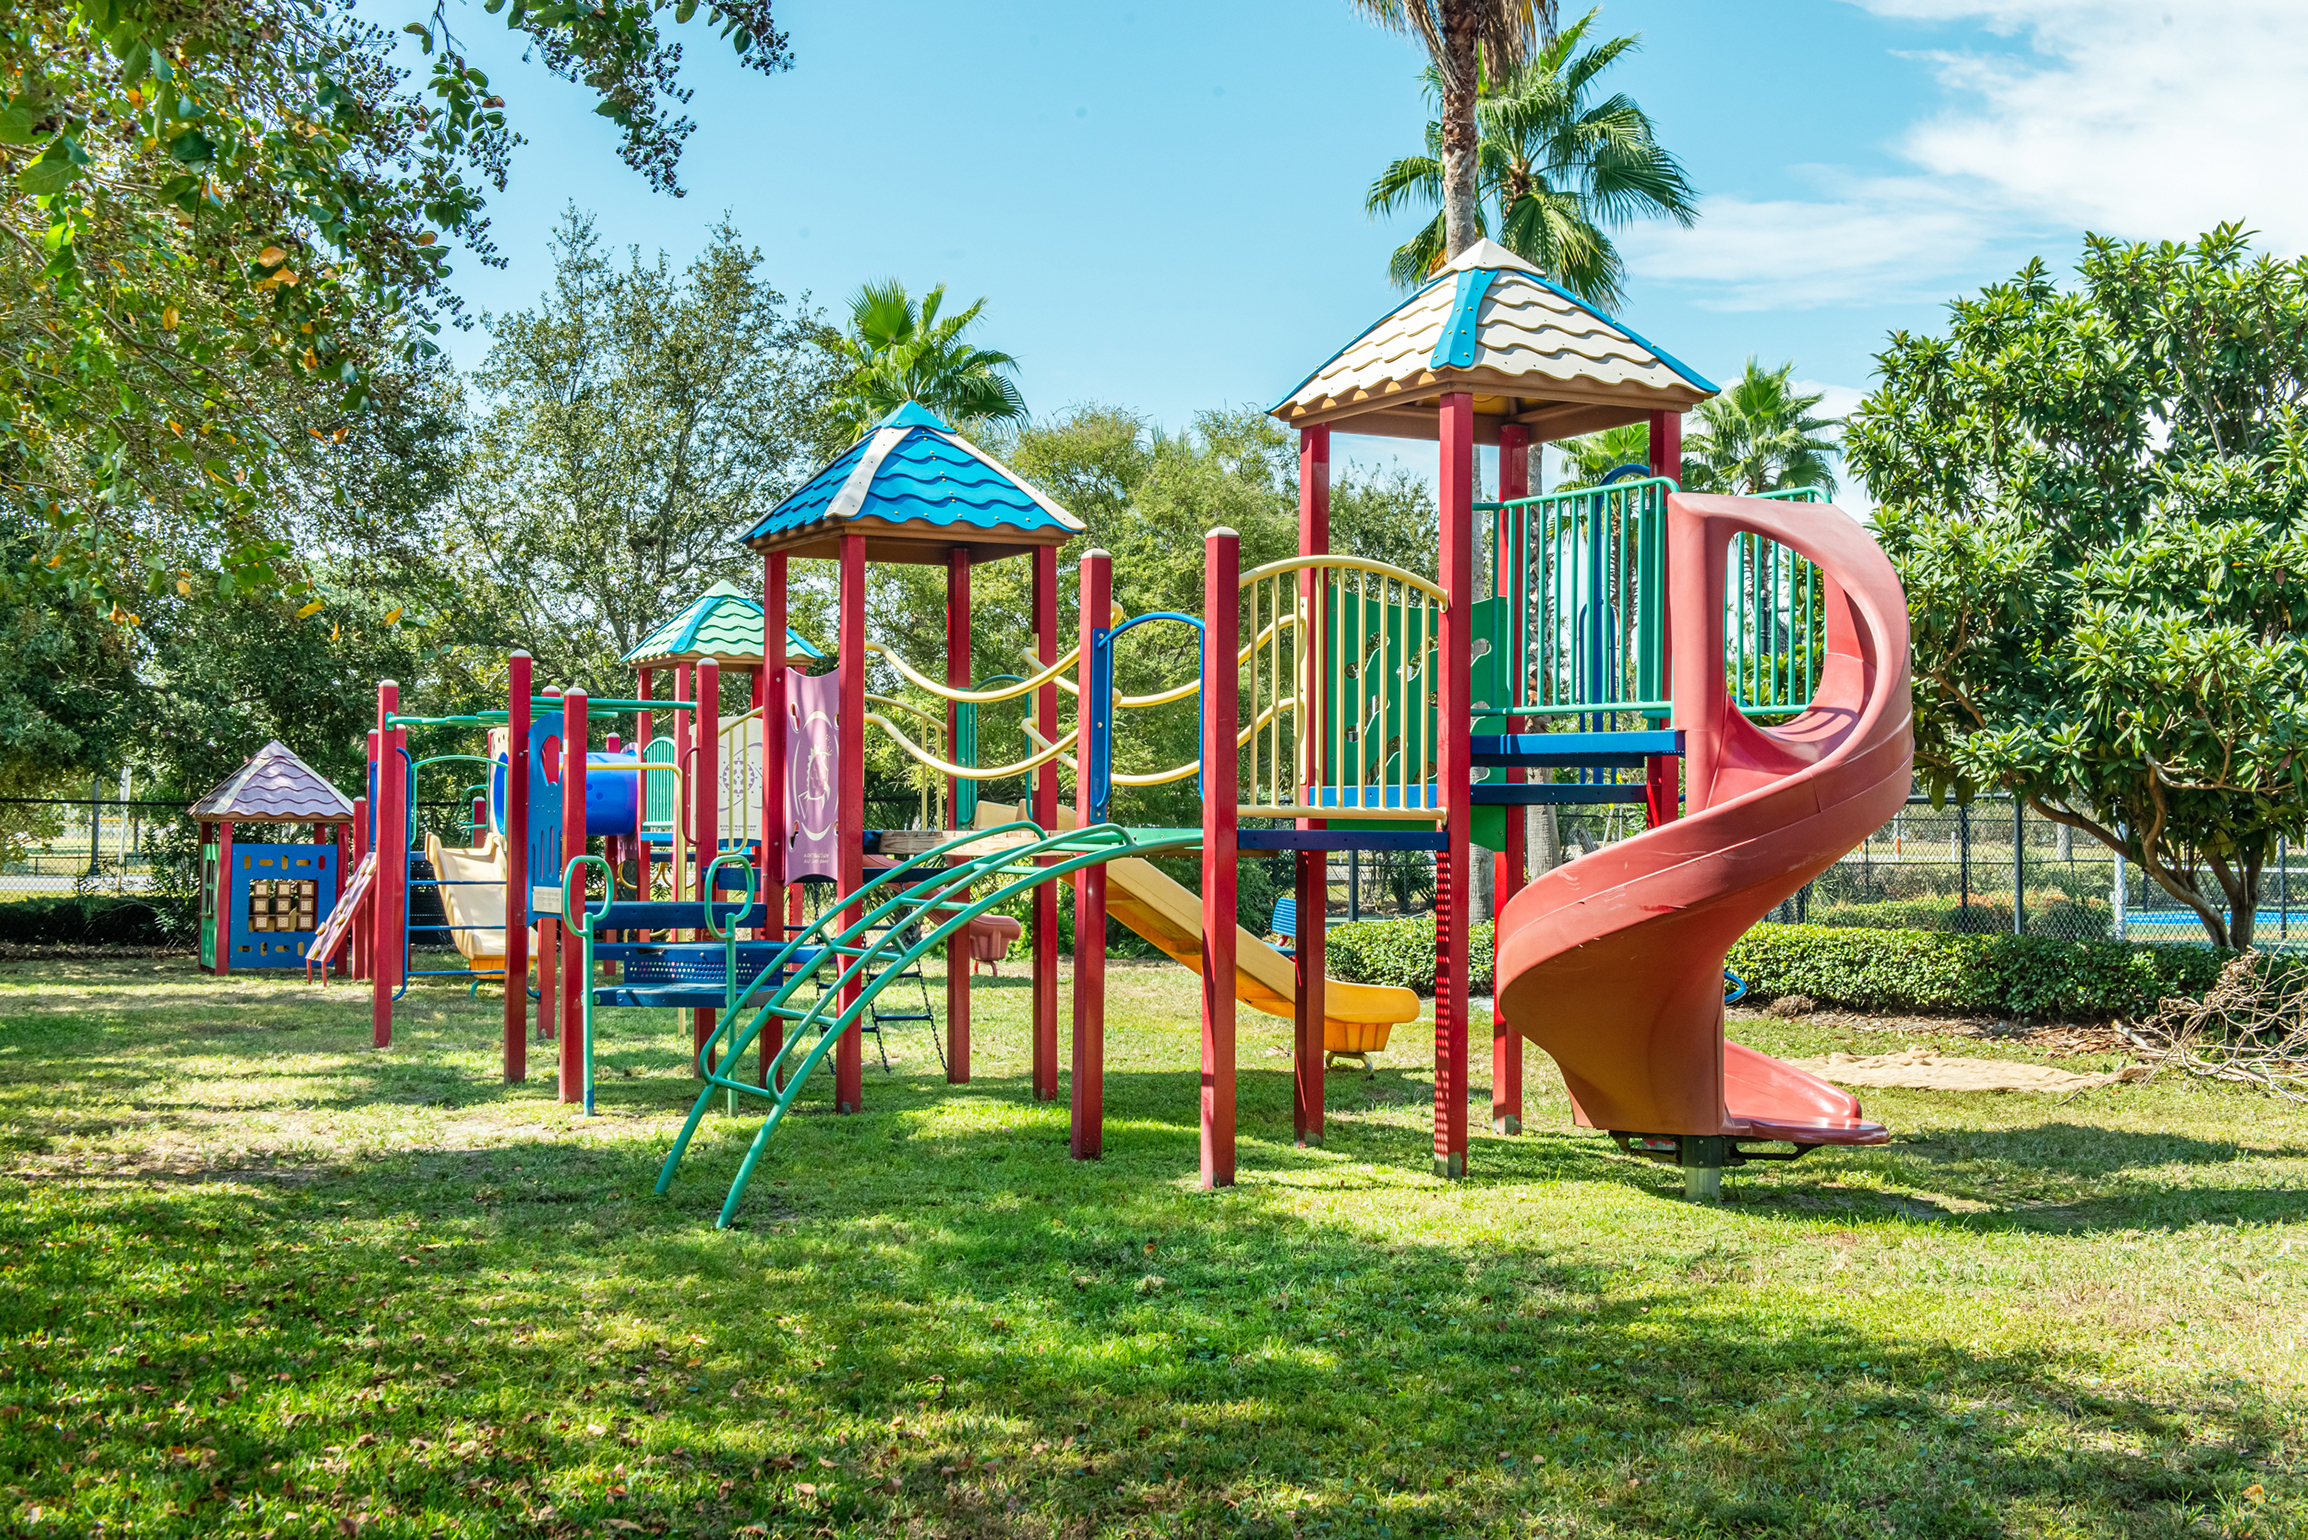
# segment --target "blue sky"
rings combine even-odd
[[[785,291],[835,310],[863,279],[885,276],[989,301],[980,339],[1018,354],[1026,401],[1040,415],[1091,400],[1133,408],[1174,427],[1205,406],[1268,403],[1396,300],[1384,267],[1408,220],[1374,223],[1361,212],[1363,190],[1384,162],[1417,146],[1424,117],[1414,42],[1369,28],[1343,1],[954,5],[783,0],[796,68],[773,78],[742,71],[703,27],[685,28],[695,121],[678,201],[654,194],[615,158],[614,131],[575,89],[520,61],[500,23],[471,4],[450,14],[528,138],[493,215],[507,270],[460,262],[457,287],[481,311],[530,305],[549,278],[548,231],[571,200],[595,213],[606,240],[685,258],[726,211]],[[2069,266],[2086,227],[2131,236],[2185,236],[2220,218],[2246,218],[2286,255],[2308,246],[2308,3],[2280,0],[1800,0],[1740,5],[1614,0],[1598,25],[1643,34],[1645,47],[1612,76],[1651,111],[1706,198],[1697,228],[1634,227],[1620,237],[1633,269],[1624,320],[1720,382],[1750,354],[1794,363],[1839,409],[1857,398],[1888,330],[1938,325],[1946,298],[2008,274],[2032,253]],[[485,335],[449,336],[460,363],[477,362]],[[1364,459],[1387,460],[1398,446],[1360,439]]]

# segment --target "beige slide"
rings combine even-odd
[[[1107,863],[1109,914],[1181,965],[1200,973],[1201,899],[1144,859],[1123,858]],[[1421,1007],[1418,995],[1407,989],[1326,979],[1324,992],[1326,1053],[1361,1054],[1384,1049],[1393,1024],[1417,1020]],[[1237,925],[1237,989],[1240,1002],[1286,1020],[1295,1017],[1295,962]],[[992,827],[1018,818],[1014,806],[980,802],[976,816],[978,827]],[[1074,827],[1072,810],[1059,808],[1061,827]]]
[[[505,964],[505,908],[506,860],[499,836],[491,830],[479,848],[445,846],[437,834],[427,834],[426,857],[442,886],[438,890],[451,930],[451,939],[473,973],[503,972]]]

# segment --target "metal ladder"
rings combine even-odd
[[[935,1029],[935,1015],[918,954],[901,966],[893,964],[875,969],[865,977],[867,1019],[859,1023],[860,1033],[873,1036],[884,1072],[893,1073],[888,1059],[883,1029],[886,1024],[922,1024],[934,1043],[942,1067],[945,1049]],[[886,986],[882,982],[885,978],[893,984],[912,980],[918,987],[921,1009],[888,1010],[883,1008]],[[914,937],[904,933],[919,930],[918,921],[897,928],[899,934],[891,938],[894,947],[910,951]]]

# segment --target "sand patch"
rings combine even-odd
[[[2078,1073],[2024,1062],[1947,1055],[1933,1048],[1915,1048],[1892,1054],[1862,1056],[1839,1052],[1820,1058],[1789,1060],[1794,1066],[1837,1084],[1851,1086],[1971,1091],[2030,1091],[2068,1093],[2145,1076],[2145,1066],[2132,1066],[2107,1074]]]

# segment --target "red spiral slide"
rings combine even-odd
[[[1505,906],[1497,921],[1497,1004],[1504,1020],[1553,1056],[1565,1076],[1579,1123],[1631,1137],[1632,1148],[1706,1169],[1740,1161],[1737,1141],[1791,1141],[1799,1146],[1882,1143],[1888,1136],[1847,1093],[1769,1056],[1725,1042],[1721,971],[1730,945],[1753,924],[1890,819],[1908,795],[1913,757],[1906,599],[1890,563],[1856,519],[1830,505],[1677,494],[1667,506],[1673,717],[1685,735],[1685,816],[1542,875]],[[1731,538],[1744,531],[1781,543],[1817,564],[1823,579],[1826,649],[1810,709],[1780,729],[1758,728],[1730,705],[1725,672],[1725,589]]]

